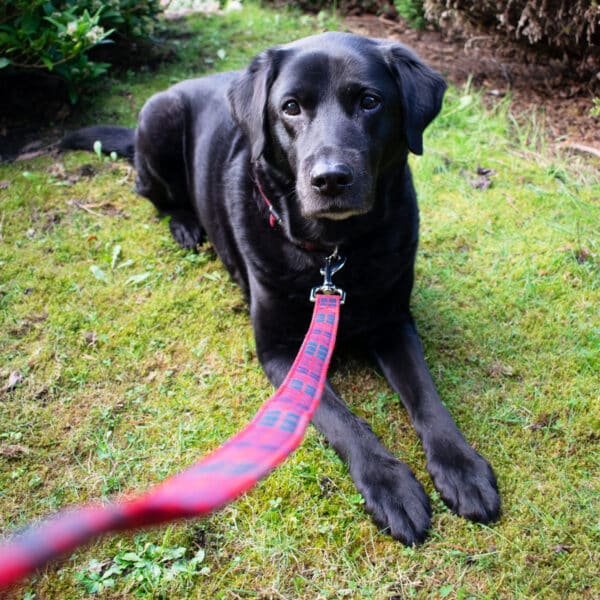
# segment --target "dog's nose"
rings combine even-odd
[[[311,184],[319,193],[330,196],[338,195],[353,183],[353,174],[352,170],[348,165],[341,163],[333,163],[324,162],[322,163],[317,163],[313,168],[311,172]]]

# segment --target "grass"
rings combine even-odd
[[[194,598],[544,598],[589,598],[598,597],[598,467],[600,322],[599,258],[600,182],[597,170],[576,157],[555,156],[544,141],[542,115],[512,115],[508,101],[487,108],[475,89],[450,89],[442,116],[427,130],[425,156],[411,159],[423,217],[413,306],[437,388],[467,437],[495,467],[503,498],[503,518],[492,526],[474,525],[451,514],[437,496],[426,473],[422,449],[399,402],[377,371],[356,359],[339,366],[332,378],[348,403],[371,423],[386,445],[410,464],[432,497],[434,516],[431,536],[421,548],[405,548],[377,531],[365,513],[345,467],[312,428],[297,453],[255,490],[208,519],[99,540],[45,569],[11,593],[14,598]],[[125,162],[102,160],[92,154],[74,153],[0,166],[0,386],[18,371],[22,382],[0,396],[0,529],[6,534],[66,505],[145,489],[208,452],[246,423],[271,391],[255,357],[253,337],[242,298],[208,247],[196,255],[178,250],[148,202],[132,194],[133,176]],[[269,45],[336,24],[247,6],[242,14],[191,18],[178,38],[181,60],[152,73],[128,74],[113,80],[92,100],[81,122],[134,123],[137,111],[152,93],[183,77],[243,66],[252,54]]]

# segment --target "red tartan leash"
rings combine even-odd
[[[207,456],[182,472],[167,479],[139,497],[103,505],[90,505],[65,511],[34,527],[0,547],[0,589],[10,586],[53,559],[74,549],[101,534],[160,524],[177,519],[203,516],[227,504],[245,492],[287,458],[298,446],[322,396],[329,364],[335,343],[341,305],[344,301],[344,292],[332,285],[332,275],[344,265],[344,259],[338,256],[337,249],[327,260],[321,272],[324,276],[323,285],[311,291],[311,298],[315,303],[311,324],[298,354],[284,382],[244,429]]]

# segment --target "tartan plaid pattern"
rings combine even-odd
[[[227,504],[246,491],[278,465],[300,444],[307,426],[319,403],[323,390],[330,359],[334,348],[339,318],[340,296],[318,294],[316,300],[311,325],[293,365],[282,385],[262,407],[246,427],[206,457],[180,473],[169,478],[139,497],[103,505],[90,505],[65,511],[0,546],[0,588],[9,586],[51,560],[104,533],[154,525],[177,519],[203,516]]]

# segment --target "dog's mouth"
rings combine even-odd
[[[297,192],[302,216],[309,220],[323,220],[341,222],[366,214],[373,208],[373,195],[370,178],[365,178],[347,189],[335,195],[328,195],[316,192],[314,188],[306,186],[300,186]]]
[[[334,208],[323,210],[307,216],[308,218],[315,219],[325,219],[335,221],[343,221],[355,216],[358,216],[364,214],[369,211],[362,209],[350,209],[338,208]]]
[[[311,190],[307,195],[298,197],[300,198],[301,213],[303,217],[310,220],[324,220],[342,222],[354,217],[367,214],[372,209],[372,194],[370,188],[364,185],[357,185],[355,188],[348,191],[335,197],[326,197]]]

